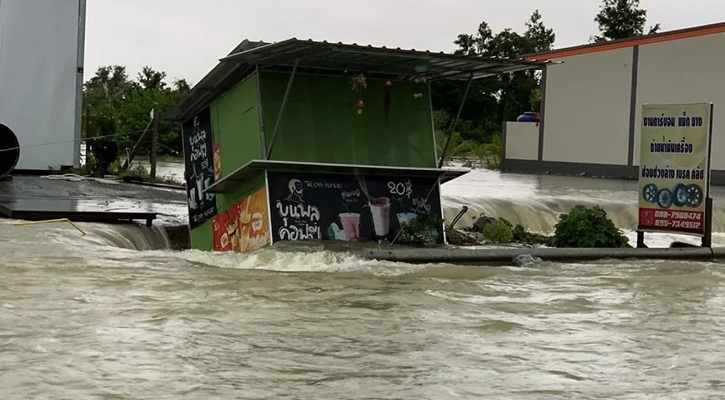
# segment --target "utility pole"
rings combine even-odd
[[[159,126],[158,105],[155,105],[152,111],[152,125],[151,140],[150,163],[150,177],[155,180],[156,177],[157,155],[158,128]]]

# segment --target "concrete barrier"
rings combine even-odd
[[[547,261],[560,262],[576,262],[608,259],[633,260],[657,259],[666,260],[684,260],[711,261],[725,258],[725,248],[704,248],[691,248],[638,249],[634,248],[617,249],[597,248],[526,248],[504,249],[460,249],[444,248],[422,249],[375,249],[358,251],[353,253],[358,257],[377,260],[417,264],[436,263],[443,263],[473,265],[514,265],[517,258],[528,256]]]

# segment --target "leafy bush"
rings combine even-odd
[[[576,206],[567,214],[562,214],[559,221],[555,227],[555,234],[551,244],[558,248],[620,248],[629,247],[628,240],[609,218],[606,212],[598,206],[589,208],[584,206]]]
[[[497,244],[505,244],[512,243],[514,239],[513,229],[510,223],[503,219],[497,219],[483,228],[482,233],[487,242]]]
[[[397,241],[406,244],[422,246],[432,246],[436,244],[440,236],[440,230],[443,226],[444,220],[440,217],[434,214],[429,214],[421,213],[418,216],[402,226]]]
[[[529,245],[550,245],[551,241],[551,238],[546,236],[529,232],[521,225],[516,225],[513,230],[513,239],[515,243],[519,243]]]

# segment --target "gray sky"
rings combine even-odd
[[[292,37],[439,51],[451,51],[455,49],[453,42],[459,33],[473,33],[482,20],[487,21],[495,32],[505,28],[523,31],[524,23],[535,9],[539,9],[547,26],[555,29],[558,48],[587,43],[590,35],[598,33],[593,19],[599,8],[600,0],[363,0],[357,2],[333,0],[88,0],[85,69],[87,78],[93,75],[99,66],[117,64],[126,66],[132,78],[145,65],[168,72],[169,78],[185,78],[196,84],[225,55],[244,39],[278,41]],[[664,31],[718,22],[725,14],[725,0],[641,0],[642,6],[648,10],[648,23],[660,22]]]

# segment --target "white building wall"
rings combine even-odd
[[[83,31],[85,0],[0,0],[0,122],[15,132],[21,145],[20,158],[16,169],[45,170],[62,166],[71,166],[77,163],[79,150],[78,88],[78,80],[83,74],[77,70],[83,66],[79,50],[79,38]]]
[[[543,161],[569,162],[595,164],[609,164],[628,165],[629,126],[632,78],[633,48],[624,48],[615,50],[574,56],[558,59],[564,63],[547,67],[544,113],[544,138]]]
[[[713,170],[725,170],[725,157],[721,156],[725,151],[725,80],[722,75],[725,70],[725,33],[697,37],[641,46],[639,50],[639,62],[635,128],[635,143],[634,164],[639,166],[641,121],[641,105],[645,103],[689,103],[714,102],[714,111],[712,165]]]
[[[539,131],[539,124],[527,122],[506,122],[506,151],[505,158],[516,160],[538,160]]]

